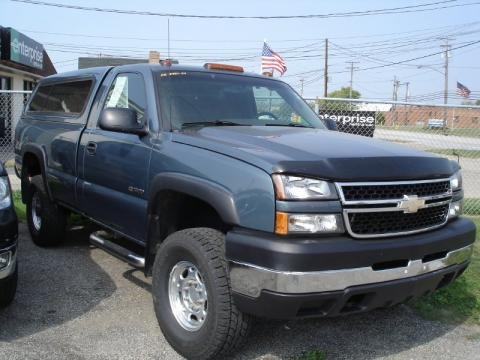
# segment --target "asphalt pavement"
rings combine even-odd
[[[20,266],[20,278],[17,296],[12,305],[0,314],[0,359],[47,360],[66,359],[180,359],[164,338],[155,319],[150,291],[152,282],[140,272],[104,252],[89,245],[88,234],[92,229],[75,229],[69,232],[67,241],[59,247],[46,249],[36,247],[32,244],[25,226],[20,224],[19,254]],[[324,350],[329,359],[480,359],[480,326],[450,325],[424,320],[417,315],[407,306],[403,305],[395,308],[375,311],[367,314],[329,319],[319,319],[284,322],[278,321],[257,321],[248,342],[233,359],[295,359],[305,350]]]

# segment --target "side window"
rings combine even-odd
[[[140,74],[132,73],[127,73],[123,74],[119,74],[115,79],[110,89],[103,108],[113,107],[124,108],[129,108],[135,110],[137,113],[137,118],[139,122],[144,122],[145,120],[146,99],[145,86],[143,78]]]
[[[50,112],[59,113],[78,114],[82,113],[86,105],[92,84],[92,80],[79,80],[81,81],[76,81],[47,85],[40,85],[31,102],[27,111],[34,112]]]

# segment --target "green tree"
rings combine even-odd
[[[357,107],[356,103],[351,103],[347,101],[323,100],[319,101],[319,108],[322,110],[327,110],[331,112],[333,111],[350,110],[355,110]],[[341,87],[343,88],[330,92],[327,97],[335,98],[350,99],[350,87]],[[357,99],[361,97],[361,93],[359,91],[352,89],[351,94],[351,99]]]
[[[480,99],[479,99],[475,101],[468,100],[464,101],[463,100],[461,104],[464,105],[473,105],[480,106]]]
[[[342,88],[329,93],[327,97],[338,98],[350,98],[350,87],[342,87]],[[355,99],[359,99],[361,97],[361,93],[359,91],[352,89],[351,94],[351,98]]]

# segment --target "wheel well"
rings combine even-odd
[[[228,231],[230,226],[224,222],[218,212],[208,203],[198,198],[178,192],[166,190],[158,193],[153,201],[154,205],[149,212],[149,229],[147,254],[145,273],[150,274],[157,249],[164,239],[169,235],[177,231],[189,228],[198,227],[206,227],[215,229],[224,232]]]
[[[21,180],[22,198],[22,202],[26,203],[27,193],[30,187],[30,181],[33,176],[38,175],[42,173],[40,162],[37,156],[32,153],[29,152],[25,153],[22,161]]]

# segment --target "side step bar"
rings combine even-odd
[[[126,262],[132,266],[141,269],[145,267],[145,258],[140,256],[125,248],[107,239],[108,235],[105,231],[98,231],[91,234],[89,239],[91,244],[97,247]]]

